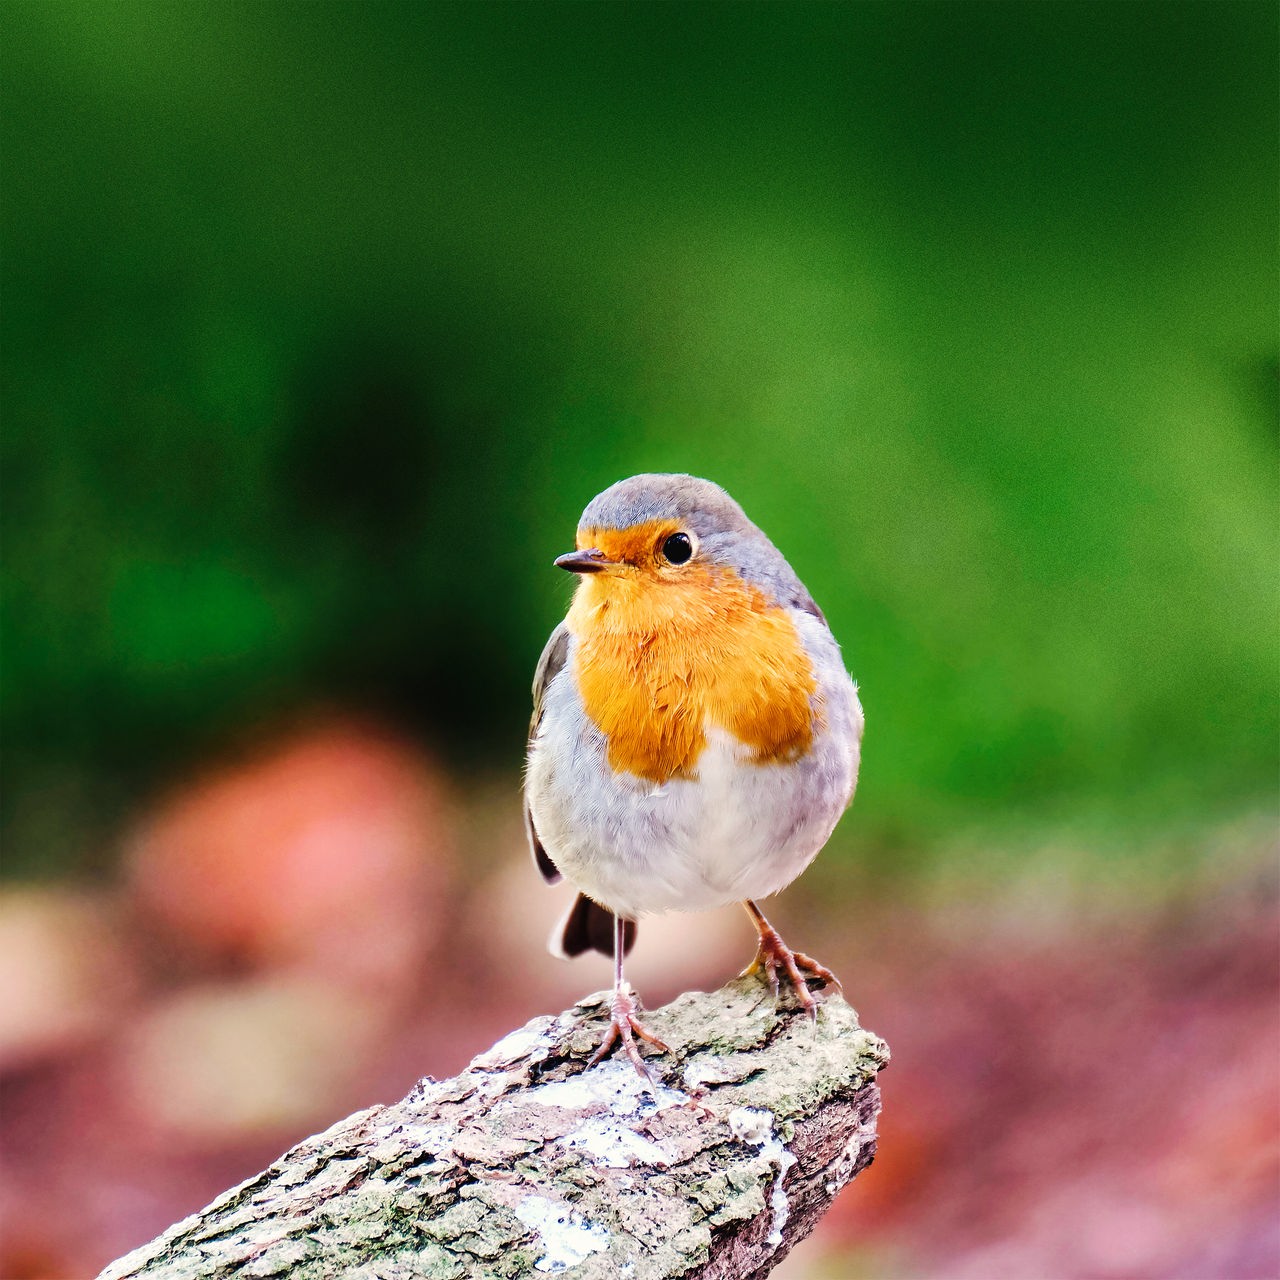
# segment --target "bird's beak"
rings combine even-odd
[[[614,562],[609,560],[603,552],[595,548],[585,548],[561,555],[554,562],[555,566],[574,573],[594,573],[602,571],[613,566]]]

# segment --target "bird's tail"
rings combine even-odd
[[[559,958],[570,959],[592,950],[612,958],[614,954],[614,913],[580,893],[553,930],[548,944],[550,952]],[[635,920],[624,919],[624,956],[629,953],[634,944],[637,927]]]

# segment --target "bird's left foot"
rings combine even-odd
[[[744,972],[744,976],[763,974],[768,982],[776,1000],[780,996],[781,981],[784,976],[796,998],[814,1023],[817,1017],[817,1003],[809,986],[809,978],[817,979],[822,985],[830,985],[842,992],[842,986],[832,971],[805,954],[791,950],[772,926],[758,923],[760,941],[756,957]]]
[[[637,1044],[637,1037],[663,1052],[670,1052],[669,1047],[638,1020],[639,1005],[629,984],[615,987],[610,1005],[611,1015],[609,1028],[604,1039],[588,1062],[588,1067],[596,1065],[619,1043],[641,1077],[653,1088],[657,1083]]]

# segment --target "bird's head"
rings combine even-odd
[[[764,557],[782,558],[726,491],[708,481],[684,474],[643,474],[618,482],[592,500],[580,519],[574,550],[558,558],[554,564],[572,573],[626,579],[639,584],[676,584],[727,570],[747,576],[753,562]]]

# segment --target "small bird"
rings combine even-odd
[[[641,474],[612,485],[589,502],[578,525],[575,549],[553,563],[581,577],[565,620],[552,632],[536,668],[525,786],[525,823],[535,863],[548,883],[567,878],[580,892],[553,936],[553,950],[569,958],[594,948],[616,962],[610,1024],[591,1066],[620,1044],[643,1078],[651,1078],[635,1039],[668,1050],[638,1019],[639,1005],[622,972],[639,916],[670,911],[699,911],[741,901],[759,933],[758,953],[746,973],[764,973],[777,999],[782,978],[813,1019],[817,1007],[807,979],[840,986],[831,971],[786,945],[755,903],[794,881],[822,848],[854,795],[864,720],[856,689],[824,616],[782,554],[721,487],[685,474]]]

